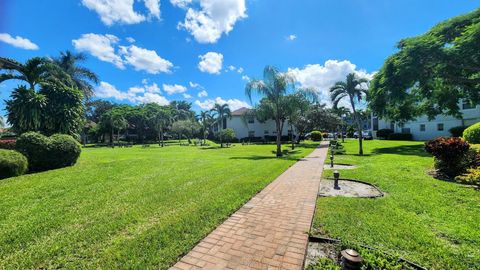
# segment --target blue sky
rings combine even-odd
[[[0,55],[22,61],[35,56],[57,56],[61,50],[82,51],[90,58],[83,64],[98,74],[102,82],[96,89],[98,97],[121,103],[137,104],[143,102],[156,102],[165,104],[173,100],[187,100],[192,103],[195,110],[206,109],[215,102],[229,103],[233,109],[247,105],[244,89],[246,81],[251,78],[260,78],[265,65],[270,64],[293,73],[301,86],[316,87],[327,102],[326,91],[331,84],[353,71],[368,78],[380,68],[385,58],[394,52],[396,42],[402,38],[421,34],[442,20],[474,10],[479,4],[469,0],[440,0],[430,1],[406,0],[398,1],[376,0],[310,0],[306,1],[266,0],[52,0],[45,1],[17,0],[5,0],[0,2]],[[0,109],[4,112],[4,100],[9,98],[10,91],[18,82],[0,84]]]

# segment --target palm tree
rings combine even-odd
[[[60,53],[60,57],[53,60],[65,73],[69,75],[73,83],[78,89],[82,91],[86,100],[90,99],[94,93],[92,83],[98,84],[99,80],[98,76],[90,70],[84,67],[78,65],[79,62],[83,62],[87,59],[86,55],[82,53],[73,53],[68,50]]]
[[[223,128],[223,124],[226,118],[231,118],[231,111],[228,105],[229,104],[225,104],[219,105],[221,104],[216,103],[211,111],[214,113],[219,127],[219,131],[221,131]],[[221,147],[223,147],[222,136],[219,136]]]
[[[7,71],[4,73],[0,74],[0,83],[7,80],[20,80],[28,83],[30,90],[34,90],[36,86],[42,83],[53,82],[59,82],[61,76],[64,78],[63,74],[50,59],[42,57],[35,57],[28,60],[23,64],[12,59],[0,57],[0,71]]]
[[[271,113],[276,125],[276,141],[277,147],[276,154],[277,158],[282,156],[281,145],[281,136],[283,128],[284,118],[283,120],[284,102],[284,98],[287,93],[289,88],[294,88],[295,78],[290,74],[281,72],[276,68],[272,66],[266,66],[263,73],[264,80],[252,80],[247,83],[245,90],[247,96],[252,102],[252,95],[256,93],[265,98],[264,104],[269,104]]]
[[[206,144],[206,138],[208,131],[212,124],[214,120],[212,116],[210,111],[201,111],[199,115],[197,116],[201,124],[202,128],[203,139],[203,143]]]
[[[38,93],[32,89],[28,89],[23,84],[12,91],[11,95],[12,99],[7,101],[6,102],[7,118],[9,123],[11,124],[14,131],[19,134],[29,131],[39,131],[41,124],[42,112],[45,108],[47,101],[47,99],[45,95]]]
[[[128,122],[122,115],[118,114],[114,114],[112,115],[111,124],[113,130],[113,128],[117,129],[117,144],[119,144],[120,140],[119,133],[120,135],[120,131],[128,127]]]
[[[356,78],[355,73],[351,73],[346,76],[346,81],[340,81],[335,83],[335,85],[330,88],[330,93],[334,108],[337,108],[339,103],[342,99],[347,98],[350,103],[353,113],[354,120],[356,121],[359,135],[358,137],[359,141],[359,155],[363,155],[362,134],[362,127],[359,115],[355,107],[355,101],[360,102],[366,94],[366,90],[362,88],[362,85],[368,84],[368,80],[364,78]]]
[[[169,110],[163,109],[165,108],[160,108],[160,109],[153,113],[153,115],[148,120],[157,132],[158,136],[157,137],[160,142],[160,146],[164,148],[164,132],[166,128],[170,125],[172,121],[172,117]]]

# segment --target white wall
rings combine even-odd
[[[478,122],[480,122],[480,106],[476,106],[475,108],[462,110],[461,111],[463,115],[463,119],[458,119],[454,117],[450,116],[439,115],[433,120],[429,121],[426,116],[422,116],[418,118],[414,121],[408,122],[404,124],[403,128],[409,128],[414,140],[430,140],[440,136],[451,136],[449,129],[453,127],[460,126],[468,126]],[[390,121],[382,119],[379,119],[379,124],[378,129],[390,129]],[[402,127],[395,125],[394,132],[402,133]],[[443,123],[444,126],[443,131],[439,131],[437,128],[438,123]],[[420,127],[421,123],[425,125],[425,131],[420,131]]]
[[[254,123],[245,123],[241,116],[234,116],[230,119],[227,119],[227,128],[230,128],[234,130],[237,138],[239,139],[244,138],[249,136],[249,131],[254,131],[254,137],[263,137],[267,135],[271,136],[276,135],[276,128],[275,121],[269,120],[264,123],[260,123],[257,119],[254,119]],[[288,130],[291,128],[286,120],[282,131],[282,135],[288,135]],[[264,133],[268,130],[268,134]]]

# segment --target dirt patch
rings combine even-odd
[[[308,244],[306,257],[305,260],[305,268],[312,264],[315,264],[318,260],[320,258],[329,258],[333,261],[337,261],[338,260],[337,255],[336,245],[332,243],[310,242]]]
[[[364,197],[369,198],[380,197],[384,195],[379,189],[372,185],[360,182],[343,179],[339,180],[339,188],[337,189],[334,188],[334,179],[321,179],[320,187],[318,195],[324,197],[333,197],[337,196],[348,197]]]

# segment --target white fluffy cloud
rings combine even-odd
[[[200,9],[196,9],[191,7],[188,8],[185,19],[183,23],[179,23],[178,27],[185,29],[194,37],[197,42],[202,43],[213,43],[217,42],[223,33],[228,34],[233,28],[238,19],[239,20],[247,17],[245,0],[199,0]],[[170,1],[176,5],[185,7],[191,3],[191,1],[180,1],[172,0]]]
[[[207,97],[208,96],[208,92],[205,90],[200,91],[197,95],[199,97]]]
[[[182,94],[185,99],[189,99],[193,97],[189,94],[185,93]]]
[[[286,39],[290,41],[292,41],[296,39],[298,37],[296,35],[292,34],[286,37]]]
[[[251,79],[248,77],[250,76],[244,75],[242,76],[242,80],[249,82]]]
[[[115,53],[114,45],[120,40],[116,36],[107,34],[108,35],[103,35],[90,33],[88,34],[84,34],[78,39],[72,41],[73,45],[76,50],[90,53],[97,58],[103,61],[108,62],[113,64],[119,68],[124,69],[124,65],[123,61],[120,56]]]
[[[95,95],[100,98],[111,98],[116,100],[121,101],[127,100],[133,103],[148,103],[153,102],[157,103],[161,105],[168,105],[169,101],[164,97],[158,94],[160,91],[159,87],[154,83],[150,85],[145,84],[142,86],[138,86],[130,87],[127,91],[123,91],[119,90],[114,86],[106,82],[101,81],[99,85],[95,90]]]
[[[37,45],[29,40],[29,39],[18,36],[14,37],[7,33],[0,33],[0,41],[2,41],[15,47],[16,47],[28,50],[37,50],[39,49],[38,45]]]
[[[198,63],[198,67],[200,71],[205,72],[212,74],[220,74],[221,68],[222,70],[223,59],[223,55],[219,53],[213,52],[209,52],[204,55],[200,55],[199,58],[202,60]]]
[[[164,91],[170,95],[174,94],[183,93],[187,91],[187,88],[184,86],[176,84],[171,85],[169,84],[163,84],[162,88],[163,88]]]
[[[135,39],[131,37],[127,37],[126,40],[131,43],[134,43],[136,40]]]
[[[317,89],[322,99],[326,101],[329,100],[329,88],[334,85],[338,81],[343,81],[348,73],[354,73],[360,77],[370,79],[373,77],[374,73],[369,73],[362,69],[357,69],[356,65],[347,60],[342,61],[334,60],[327,60],[324,65],[318,64],[311,64],[307,65],[302,68],[289,68],[287,71],[294,75],[296,79],[302,87],[312,87]]]
[[[170,3],[174,6],[176,6],[182,8],[187,8],[190,3],[191,5],[192,0],[170,0]]]
[[[231,99],[225,100],[220,97],[218,97],[214,99],[209,99],[205,100],[202,102],[199,100],[195,100],[195,104],[202,109],[207,110],[212,109],[216,103],[221,104],[228,104],[231,110],[233,111],[243,107],[249,108],[251,107],[247,102],[239,100],[240,99]]]
[[[134,24],[139,23],[146,20],[147,18],[144,14],[140,14],[134,10],[134,0],[82,0],[82,4],[89,9],[95,11],[99,15],[102,22],[108,26],[112,25],[116,23],[125,24]],[[147,17],[156,17],[158,20],[160,17],[160,0],[144,0],[144,4],[149,13]]]
[[[138,47],[134,45],[128,46],[120,46],[120,50],[125,59],[125,62],[133,66],[137,70],[143,70],[149,73],[153,74],[157,74],[161,72],[166,72],[167,74],[174,65],[169,61],[160,57],[154,50],[150,50]]]

